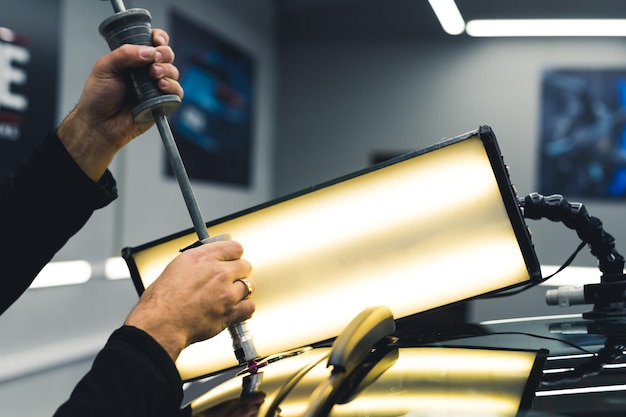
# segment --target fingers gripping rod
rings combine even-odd
[[[197,202],[166,116],[179,108],[181,103],[179,96],[162,94],[145,70],[130,71],[129,79],[137,104],[133,111],[133,116],[136,122],[146,122],[154,120],[160,134],[172,169],[181,191],[199,240],[197,244],[205,244],[213,241],[230,239],[228,235],[221,235],[211,238],[208,233]],[[106,40],[111,50],[115,49],[124,44],[134,44],[152,46],[151,14],[145,9],[126,9],[122,0],[110,0],[116,14],[101,22],[99,32]],[[246,324],[243,322],[232,325],[228,328],[232,339],[235,355],[240,364],[247,364],[249,372],[253,374],[257,372],[259,365],[256,361],[258,356]]]

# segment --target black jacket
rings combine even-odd
[[[0,261],[2,265],[2,273],[0,277],[0,315],[4,312],[29,286],[39,272],[74,234],[81,229],[94,211],[108,204],[117,197],[116,183],[110,172],[106,172],[101,181],[97,184],[84,174],[55,135],[51,135],[37,147],[29,160],[18,168],[15,173],[0,184]]]
[[[97,184],[87,177],[70,156],[56,135],[51,134],[35,151],[30,159],[16,170],[15,174],[0,184],[0,261],[4,267],[0,279],[0,315],[29,287],[36,276],[55,254],[86,222],[94,211],[108,204],[117,197],[116,183],[109,170]],[[107,343],[95,359],[91,369],[76,386],[68,401],[60,406],[54,417],[126,417],[148,417],[190,415],[189,409],[179,410],[182,399],[182,382],[174,363],[162,347],[146,333],[134,327],[122,326],[111,335]]]
[[[54,417],[172,417],[190,415],[190,408],[179,410],[182,399],[182,383],[178,372],[166,351],[146,333],[134,327],[123,326],[112,334],[104,348],[98,354],[91,369],[76,386],[68,401],[57,410]]]

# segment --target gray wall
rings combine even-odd
[[[332,42],[311,41],[310,33],[305,41],[283,40],[280,51],[279,118],[276,154],[275,186],[278,194],[285,194],[366,167],[374,151],[404,152],[429,146],[444,138],[450,138],[475,129],[482,124],[490,125],[494,130],[513,182],[521,197],[536,190],[539,118],[540,72],[547,67],[600,68],[626,68],[626,47],[623,39],[470,39],[462,37],[428,41],[386,40],[364,42],[336,39]],[[579,243],[576,233],[557,222],[528,220],[541,264],[561,265]],[[538,313],[555,314],[565,311],[545,306],[541,288],[516,298],[478,303],[472,313],[476,320],[524,315],[529,301]],[[615,236],[619,253],[626,253],[625,203],[583,201],[590,214],[603,220],[605,230]],[[573,265],[595,267],[596,261],[584,248]],[[586,311],[588,307],[570,309]],[[599,279],[599,272],[592,277]]]
[[[0,416],[49,416],[69,395],[72,388],[89,367],[95,354],[104,343],[110,332],[119,326],[138,297],[130,281],[108,281],[104,279],[101,266],[106,258],[119,255],[121,247],[140,244],[192,226],[176,181],[162,178],[161,169],[164,160],[163,145],[155,128],[126,147],[110,167],[119,182],[120,199],[110,206],[97,212],[82,231],[77,234],[57,256],[55,260],[87,259],[96,266],[95,276],[86,284],[55,288],[31,289],[0,318]],[[254,130],[253,184],[247,190],[194,182],[194,191],[206,221],[270,199],[274,119],[274,99],[276,67],[273,8],[270,0],[250,2],[243,0],[153,0],[125,2],[127,7],[143,7],[149,9],[153,18],[153,26],[167,29],[167,12],[174,7],[250,54],[255,59],[257,77]],[[97,30],[98,24],[114,12],[109,1],[64,0],[63,5],[63,21],[59,23],[62,45],[59,120],[67,114],[76,103],[87,75],[96,59],[109,50]],[[42,127],[42,135],[50,128]]]

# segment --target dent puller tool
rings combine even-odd
[[[130,70],[128,77],[132,92],[138,104],[133,109],[132,113],[135,121],[140,122],[148,122],[154,120],[156,124],[166,150],[172,170],[178,183],[195,229],[198,239],[196,243],[182,250],[220,240],[230,240],[230,235],[226,234],[210,237],[191,186],[189,179],[166,116],[177,110],[181,104],[180,98],[176,95],[162,94],[145,69]],[[152,39],[151,15],[147,10],[138,8],[126,9],[122,0],[110,0],[114,10],[115,14],[103,21],[99,27],[99,32],[106,41],[112,51],[124,44],[132,44],[153,46]],[[234,352],[239,364],[246,364],[249,374],[256,374],[264,364],[257,362],[258,356],[246,323],[242,322],[228,327],[233,343]]]

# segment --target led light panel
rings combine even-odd
[[[280,199],[207,223],[210,236],[227,233],[244,246],[245,256],[252,264],[257,288],[254,298],[258,309],[247,323],[258,353],[264,356],[335,337],[364,308],[374,305],[386,305],[397,319],[491,292],[540,280],[540,268],[492,130],[486,125],[477,130]],[[139,293],[154,281],[169,262],[184,248],[198,240],[192,228],[137,247],[126,247],[121,254],[128,264],[133,281]],[[210,340],[194,344],[183,351],[177,364],[184,380],[190,380],[237,365],[228,331]]]

